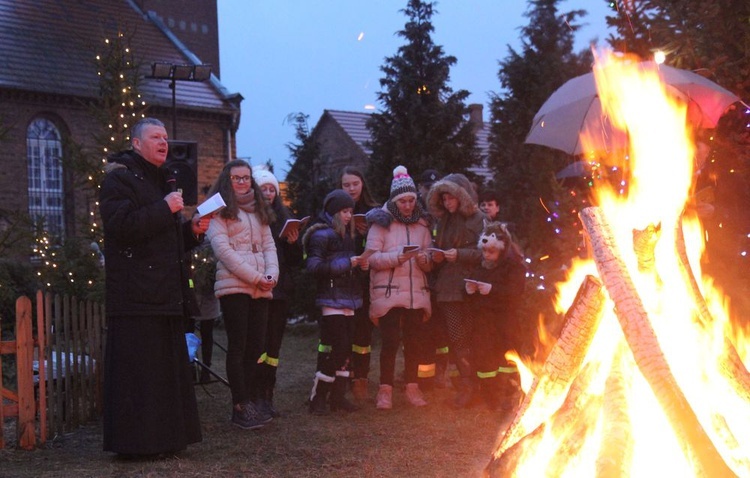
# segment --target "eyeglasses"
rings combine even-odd
[[[232,182],[237,183],[246,183],[250,182],[251,178],[252,177],[248,175],[244,176],[241,176],[231,175],[230,178]]]

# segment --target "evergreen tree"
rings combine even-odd
[[[635,53],[643,59],[651,59],[653,52],[659,50],[666,54],[666,64],[698,73],[728,89],[746,101],[750,98],[750,8],[750,3],[745,0],[622,0],[609,2],[613,12],[606,22],[617,31],[607,39],[614,49]],[[734,299],[734,303],[745,312],[750,309],[750,280],[746,273],[749,257],[744,253],[750,246],[750,213],[746,205],[750,202],[750,118],[748,108],[738,104],[726,112],[715,131],[697,131],[697,137],[711,147],[705,169],[698,174],[696,189],[702,197],[713,198],[713,214],[703,218],[708,237],[707,250],[710,260],[703,266]]]
[[[297,143],[286,144],[292,158],[288,162],[290,169],[287,175],[287,196],[291,204],[292,210],[300,217],[313,216],[321,210],[323,199],[333,186],[322,180],[320,149],[319,145],[311,138],[308,123],[308,115],[298,113],[289,117],[294,124]]]
[[[492,119],[490,165],[495,174],[495,186],[503,200],[501,215],[512,223],[528,257],[534,259],[545,258],[544,262],[531,264],[538,274],[557,269],[576,253],[580,245],[580,235],[576,214],[580,203],[555,180],[555,173],[572,160],[569,155],[540,146],[523,144],[534,116],[546,99],[567,80],[590,71],[592,58],[590,52],[573,53],[574,33],[579,29],[576,20],[587,13],[581,9],[558,15],[557,0],[531,0],[526,15],[530,23],[521,29],[522,51],[518,52],[508,46],[508,57],[500,62],[499,79],[504,92],[493,95],[490,107]]]
[[[465,101],[469,94],[466,90],[453,91],[448,85],[450,78],[450,67],[456,63],[456,58],[445,54],[442,47],[433,43],[431,36],[434,28],[431,22],[434,3],[417,0],[410,0],[403,11],[409,20],[397,34],[406,40],[406,44],[400,47],[396,55],[386,58],[381,70],[386,75],[380,80],[381,90],[378,94],[378,100],[382,105],[382,112],[373,114],[367,125],[372,135],[372,151],[368,173],[370,178],[390,178],[394,167],[400,164],[406,166],[413,176],[431,168],[444,172],[466,172],[467,168],[477,164],[479,159],[471,126],[464,116],[467,112]],[[390,180],[370,181],[374,197],[387,197]]]

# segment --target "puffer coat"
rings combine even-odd
[[[256,285],[265,276],[271,276],[274,280],[278,280],[279,268],[275,244],[270,227],[261,223],[256,214],[247,212],[240,209],[236,220],[224,218],[217,214],[211,221],[207,234],[217,260],[216,282],[214,287],[216,298],[231,294],[246,294],[254,298],[272,298],[273,292],[260,290]]]
[[[427,197],[427,202],[430,212],[437,220],[435,242],[436,247],[445,250],[457,248],[457,258],[455,262],[444,261],[436,266],[437,274],[433,288],[438,302],[464,301],[464,280],[472,269],[481,262],[482,255],[476,246],[484,224],[484,216],[478,208],[476,193],[467,178],[461,174],[451,174],[432,185]],[[450,214],[443,205],[441,196],[445,193],[449,193],[458,199],[459,205],[456,212]]]
[[[306,269],[316,280],[316,294],[315,303],[317,307],[328,307],[336,309],[348,309],[355,310],[363,306],[363,274],[361,270],[352,267],[350,258],[355,255],[355,246],[353,237],[338,235],[331,226],[330,219],[322,212],[318,222],[307,230],[303,237],[303,245],[307,255]]]
[[[367,217],[371,224],[368,235],[366,249],[375,252],[369,257],[370,273],[370,318],[374,321],[382,317],[392,308],[423,309],[428,317],[431,313],[430,293],[426,273],[430,271],[430,264],[421,269],[414,257],[403,263],[398,263],[398,255],[404,245],[417,245],[423,249],[431,246],[431,233],[428,220],[424,217],[415,223],[408,225],[394,219],[391,214],[384,205],[383,209],[369,213]]]
[[[106,285],[106,302],[107,314],[113,316],[148,316],[155,315],[178,316],[191,316],[199,313],[193,291],[189,287],[187,262],[184,253],[200,244],[200,239],[193,236],[190,221],[182,221],[182,214],[173,214],[164,198],[171,191],[166,182],[166,172],[148,162],[132,150],[112,155],[100,191],[100,212],[103,220]]]

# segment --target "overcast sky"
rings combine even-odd
[[[325,109],[365,112],[365,105],[380,106],[376,100],[384,57],[394,56],[404,40],[395,33],[403,28],[408,18],[401,12],[408,0],[218,0],[220,42],[221,80],[230,92],[238,92],[244,97],[240,127],[237,136],[237,155],[258,165],[272,159],[277,177],[283,181],[288,169],[289,154],[286,144],[296,142],[293,124],[287,121],[288,116],[300,112],[309,115],[309,127],[313,128]],[[527,6],[524,0],[441,0],[436,7],[437,12],[433,17],[433,41],[458,60],[449,73],[453,90],[466,89],[471,93],[468,103],[483,103],[485,120],[489,119],[488,105],[490,92],[499,92],[498,62],[507,56],[508,45],[520,52],[519,28],[528,24],[528,18],[524,17]],[[560,11],[585,8],[589,13],[581,22],[588,24],[576,35],[577,49],[586,48],[595,37],[603,44],[607,34],[605,19],[608,9],[606,0],[568,0],[561,2]]]

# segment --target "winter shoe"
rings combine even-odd
[[[406,396],[411,405],[418,407],[426,406],[428,403],[425,399],[417,383],[407,383],[405,391],[406,391]]]
[[[320,416],[328,414],[327,401],[328,396],[332,384],[324,381],[316,377],[311,396],[308,403],[309,411],[311,414]]]
[[[391,385],[381,384],[378,393],[376,397],[376,409],[383,410],[388,410],[392,409],[392,391],[393,387]]]
[[[246,414],[253,419],[260,421],[262,423],[266,424],[272,421],[273,417],[264,410],[257,407],[253,401],[247,400],[242,404],[243,410],[244,408]]]
[[[364,401],[368,399],[368,379],[354,379],[352,382],[352,394],[355,400],[360,401]]]
[[[232,424],[242,429],[248,430],[252,430],[262,428],[265,424],[248,416],[243,410],[239,410],[233,409],[231,420]]]
[[[346,399],[345,394],[348,387],[348,379],[340,376],[336,378],[333,384],[330,401],[330,408],[333,412],[338,411],[351,412],[358,411],[360,408]]]
[[[453,406],[457,409],[467,408],[471,403],[474,397],[474,384],[472,380],[467,378],[461,378],[458,390],[454,398]]]

